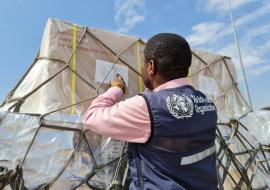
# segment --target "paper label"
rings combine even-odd
[[[95,80],[97,82],[103,82],[103,79],[105,84],[106,83],[110,83],[108,82],[116,78],[118,74],[122,76],[127,86],[128,86],[128,67],[124,65],[115,64],[111,62],[106,61],[97,59],[96,62]],[[105,76],[106,78],[105,80],[104,81]],[[107,78],[106,76],[108,74]]]
[[[199,90],[204,93],[210,95],[218,96],[220,94],[219,92],[219,88],[215,80],[214,79],[214,78],[209,77],[200,75],[199,78]]]

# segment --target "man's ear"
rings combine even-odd
[[[149,63],[149,71],[150,75],[154,75],[155,74],[157,70],[156,66],[154,62],[154,60],[150,60]]]

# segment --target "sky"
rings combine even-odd
[[[208,51],[231,57],[237,68],[239,69],[239,58],[237,54],[230,17],[228,10],[227,0],[0,0],[0,37],[1,41],[0,50],[0,100],[3,100],[6,95],[16,84],[32,63],[39,49],[44,29],[48,18],[56,18],[69,21],[84,26],[95,27],[139,37],[146,40],[155,34],[162,32],[167,32],[178,33],[187,39],[192,48]],[[238,39],[254,111],[270,105],[270,37],[269,33],[270,29],[270,0],[230,0],[237,28]],[[241,91],[243,84],[241,74],[238,75]]]

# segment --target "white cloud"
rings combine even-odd
[[[251,53],[251,51],[249,45],[245,46],[241,46],[241,55],[244,66],[249,69],[251,67],[255,65],[257,65],[263,62],[263,58],[262,60],[263,55],[261,54]],[[215,53],[228,56],[232,58],[233,62],[238,63],[239,63],[239,56],[236,48],[235,43],[228,43],[222,48],[216,51],[218,52]],[[254,50],[253,47],[252,50]],[[241,65],[236,65],[239,66]],[[256,48],[255,46],[254,48]]]
[[[145,0],[116,0],[115,3],[115,9],[116,13],[114,17],[115,22],[118,27],[117,32],[126,33],[130,30],[137,24],[144,21],[145,16],[144,14]]]
[[[247,35],[249,39],[249,40],[253,40],[254,38],[259,37],[264,35],[268,35],[268,34],[270,30],[270,23],[268,24],[267,24],[255,27],[256,28],[251,28],[247,33]]]
[[[198,46],[202,45],[216,42],[220,36],[220,35],[225,28],[225,24],[221,22],[205,22],[201,23],[192,27],[192,31],[193,33],[187,37],[187,40],[194,46]]]
[[[243,63],[246,67],[250,67],[256,65],[263,63],[261,62],[263,61],[261,56],[259,55],[250,55],[246,54],[248,55],[243,55],[242,57]]]
[[[260,17],[270,13],[270,2],[264,4],[260,7],[254,11],[250,13],[243,16],[236,20],[237,25],[241,25],[246,24],[253,21],[258,19]]]
[[[254,67],[254,68],[247,71],[247,73],[253,75],[257,76],[262,74],[266,72],[269,72],[270,70],[270,65],[262,65],[264,66]]]
[[[262,42],[256,45],[255,46],[256,39],[254,40],[250,40],[250,38],[246,38],[246,36],[243,41],[244,41],[245,39],[246,43],[243,43],[246,48],[246,52],[252,55],[257,55],[262,57],[269,53],[270,51],[270,39]]]
[[[228,4],[227,0],[205,0],[207,1],[198,0],[197,2],[199,9],[202,9],[208,12],[215,12],[223,14],[224,13],[228,11]],[[257,0],[230,0],[230,2],[232,9],[238,9],[247,4],[252,3],[250,2],[254,2]]]

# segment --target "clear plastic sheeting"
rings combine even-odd
[[[53,129],[41,128],[38,133],[32,146],[28,154],[23,166],[24,170],[24,174],[25,186],[30,189],[36,188],[39,184],[48,183],[59,173],[61,169],[65,164],[70,156],[71,156],[74,149],[73,140],[73,131],[60,131]]]
[[[261,110],[259,111],[252,112],[248,114],[241,120],[242,122],[247,128],[252,135],[262,144],[266,145],[270,145],[270,111]]]
[[[23,178],[25,187],[29,189],[35,189],[42,185],[50,184],[51,189],[70,189],[81,186],[85,183],[90,184],[94,187],[105,189],[110,185],[118,159],[121,155],[124,147],[124,143],[100,136],[95,134],[90,131],[83,133],[79,130],[69,130],[58,124],[57,120],[61,119],[66,124],[74,120],[73,116],[60,115],[58,117],[53,116],[54,124],[49,116],[49,120],[44,119],[40,124],[39,116],[35,116],[23,114],[17,114],[5,112],[0,112],[1,122],[0,162],[1,166],[6,166],[10,170],[15,170],[18,165],[22,165],[23,171]],[[27,153],[27,147],[30,147],[29,152]],[[30,145],[33,139],[33,145]],[[25,162],[22,161],[25,156]],[[82,124],[77,123],[78,126]],[[97,168],[100,168],[97,172]],[[37,134],[34,138],[35,133]]]
[[[262,140],[263,136],[258,136],[258,131],[264,129],[261,133],[261,135],[264,131],[266,137],[269,136],[269,132],[270,126],[268,126],[268,129],[260,127],[267,123],[269,123],[270,119],[264,121],[266,123],[256,121],[257,120],[250,122],[250,119],[254,117],[258,113],[254,112],[251,112],[239,120],[231,120],[230,124],[226,125],[223,124],[218,126],[217,143],[219,145],[218,149],[217,158],[218,163],[217,165],[219,173],[219,184],[222,184],[219,189],[269,189],[270,185],[270,148],[269,144],[262,144]],[[254,124],[254,128],[252,132],[249,130],[253,123]],[[267,116],[270,112],[268,114],[264,113]]]
[[[44,32],[39,52],[32,65],[15,87],[7,96],[5,100],[0,106],[0,167],[8,167],[10,175],[11,170],[16,171],[16,181],[24,181],[23,185],[29,189],[41,189],[48,188],[54,190],[85,189],[112,189],[112,183],[123,185],[125,181],[127,164],[126,149],[125,143],[114,140],[110,138],[98,135],[86,129],[82,122],[83,116],[94,98],[105,91],[108,87],[108,82],[120,73],[128,86],[124,99],[142,92],[145,88],[140,75],[145,41],[134,37],[115,33],[94,28],[90,28],[55,19],[49,19]],[[237,85],[236,71],[229,57],[219,55],[199,50],[192,50],[192,62],[189,72],[188,80],[189,84],[206,94],[215,104],[218,113],[217,148],[217,161],[219,189],[253,189],[258,188],[265,189],[270,188],[269,127],[270,119],[269,112],[252,112]],[[0,176],[0,188],[7,176]]]
[[[0,119],[1,117],[0,125],[1,123],[0,132],[0,166],[5,166],[11,169],[15,169],[16,165],[20,164],[23,158],[25,153],[31,142],[38,127],[38,123],[39,119],[38,116],[32,116],[20,114],[10,113],[4,112],[0,112]]]

